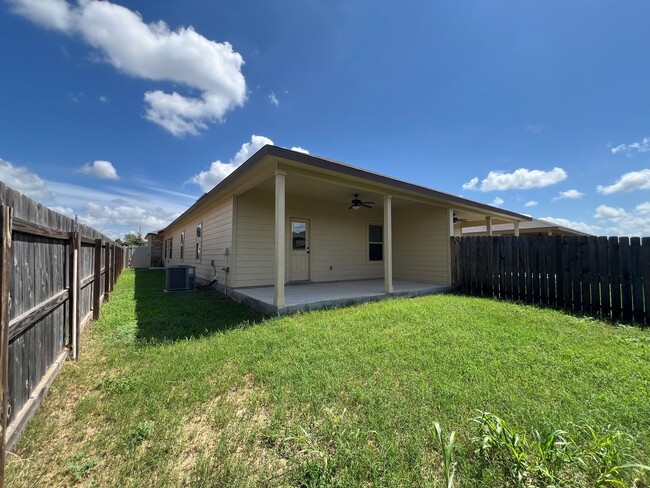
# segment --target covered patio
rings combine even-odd
[[[419,296],[447,291],[451,283],[451,257],[450,238],[456,233],[458,224],[480,221],[490,224],[505,221],[517,222],[522,218],[508,212],[320,158],[297,161],[308,156],[292,154],[293,159],[277,158],[271,166],[237,191],[233,199],[233,246],[226,289],[233,298],[267,314],[285,314],[300,311],[340,306],[401,296]]]
[[[233,299],[267,315],[283,315],[303,311],[346,306],[371,301],[375,301],[397,297],[413,297],[443,293],[449,290],[450,286],[399,280],[393,280],[391,292],[385,292],[385,279],[366,279],[334,282],[292,284],[285,286],[285,305],[280,307],[274,304],[274,286],[266,286],[247,288],[231,289],[229,293]]]

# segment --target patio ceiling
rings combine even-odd
[[[359,198],[364,201],[374,201],[377,209],[383,208],[383,197],[384,193],[355,182],[328,178],[320,174],[308,175],[303,172],[297,173],[289,169],[286,178],[286,189],[287,199],[300,198],[322,201],[329,205],[334,205],[339,207],[343,210],[348,208],[355,194],[359,193]],[[467,209],[454,209],[454,213],[457,218],[468,221],[462,225],[485,225],[485,217],[492,214],[485,212],[474,211]],[[436,206],[435,202],[426,202],[422,199],[405,197],[397,193],[392,193],[393,197],[392,205],[395,210],[416,205],[427,205]],[[263,191],[271,193],[275,190],[273,178],[268,178],[255,187],[257,191]],[[512,222],[512,220],[505,220],[495,217],[493,223],[503,223]],[[440,203],[439,205],[449,209],[450,204]]]

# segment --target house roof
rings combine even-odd
[[[592,235],[568,227],[559,225],[552,222],[539,219],[534,219],[531,221],[520,223],[520,232],[525,232],[529,233],[555,231],[573,235],[584,236]],[[484,234],[487,230],[486,226],[474,226],[470,227],[466,227],[462,229],[463,236],[467,236]],[[498,233],[503,232],[514,231],[514,224],[510,223],[504,224],[496,224],[492,225],[492,231]]]
[[[145,236],[145,239],[148,239],[150,235],[153,236],[157,235],[163,232],[164,230],[165,229],[161,229],[157,230],[148,232]]]
[[[268,156],[278,158],[303,165],[309,168],[315,168],[358,178],[379,184],[393,187],[397,189],[415,193],[438,200],[500,215],[512,219],[524,222],[532,220],[529,216],[474,201],[374,172],[324,157],[298,152],[272,145],[266,145],[261,148],[227,177],[200,198],[176,219],[167,226],[164,230],[223,191],[230,185]]]

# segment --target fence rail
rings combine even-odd
[[[519,237],[497,236],[493,237],[452,237],[452,282],[455,289],[462,293],[479,296],[511,299],[555,307],[596,316],[610,320],[650,325],[650,237],[541,236]]]
[[[5,451],[11,449],[40,404],[48,389],[67,357],[78,358],[80,353],[80,333],[91,318],[98,318],[101,301],[108,300],[113,285],[124,265],[124,250],[101,233],[72,219],[57,213],[0,183],[0,425],[2,429],[0,443],[0,487],[3,483]]]

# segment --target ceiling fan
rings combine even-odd
[[[351,206],[347,209],[352,209],[357,210],[363,207],[371,209],[374,208],[370,205],[375,205],[375,202],[367,201],[363,201],[359,199],[359,194],[355,194],[354,197],[355,197],[351,202]]]
[[[458,218],[454,212],[453,218],[453,222],[455,223],[462,222],[467,222],[468,220],[466,219]]]

